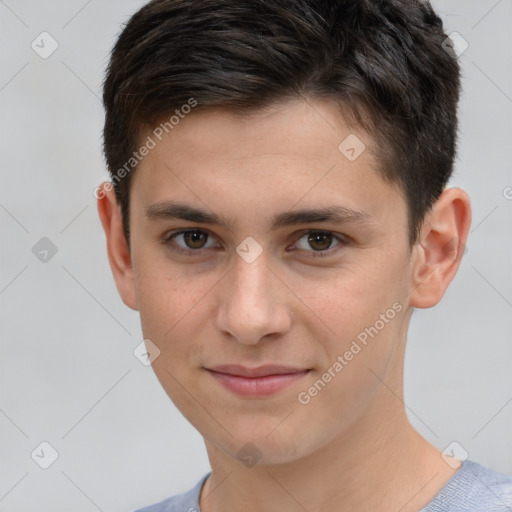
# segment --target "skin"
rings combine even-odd
[[[375,170],[378,162],[369,134],[348,127],[333,103],[313,99],[285,102],[247,118],[224,111],[192,112],[140,162],[133,178],[130,196],[130,249],[123,235],[120,211],[113,191],[103,184],[104,195],[98,201],[98,211],[106,234],[108,255],[116,285],[125,305],[140,312],[143,335],[157,346],[161,353],[152,363],[157,376],[171,400],[204,438],[212,472],[200,494],[202,512],[279,510],[284,511],[418,511],[430,501],[456,470],[444,461],[439,450],[422,438],[409,423],[403,401],[403,360],[408,327],[413,308],[430,308],[439,302],[458,269],[471,222],[470,200],[461,188],[446,189],[425,219],[419,240],[410,251],[407,236],[407,209],[399,189],[383,181]],[[286,389],[266,398],[240,397],[220,385],[204,368],[229,363],[254,367],[266,364],[284,364],[312,370]],[[372,217],[363,223],[315,222],[270,229],[271,216],[283,211],[336,205],[366,210]],[[298,393],[308,390],[366,328],[372,326],[396,302],[403,307],[307,405],[298,402]],[[147,206],[169,200],[178,200],[231,219],[231,228],[172,218],[151,220],[144,215]],[[366,144],[366,150],[352,162],[337,147],[351,132]],[[249,235],[262,247],[262,253],[250,264],[238,255],[235,248]],[[255,465],[245,465],[236,454],[250,441],[261,457]],[[194,244],[182,236],[163,242],[174,231],[193,228],[208,234]],[[307,242],[310,231],[328,232],[326,240]],[[171,247],[187,248],[192,255],[179,255]],[[346,237],[342,244],[328,233]],[[322,250],[331,255],[314,258]]]

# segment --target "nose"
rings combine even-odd
[[[282,282],[275,276],[276,270],[268,268],[268,262],[264,251],[255,261],[248,263],[236,255],[233,267],[223,281],[220,293],[221,296],[216,318],[218,329],[226,336],[232,337],[242,344],[254,345],[264,338],[278,337],[288,331],[291,327],[292,307],[287,304],[292,300],[290,292]]]

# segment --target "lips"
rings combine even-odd
[[[263,397],[274,394],[290,386],[295,382],[309,373],[310,369],[303,369],[279,365],[266,365],[255,368],[249,368],[239,365],[222,365],[206,369],[214,379],[226,389],[238,395],[245,397]]]
[[[307,371],[309,369],[301,368],[294,368],[289,366],[279,365],[265,365],[254,368],[248,368],[241,365],[221,365],[207,369],[213,371],[230,375],[252,378],[274,375],[284,375],[300,373]]]

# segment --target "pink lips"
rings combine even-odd
[[[308,373],[309,369],[298,369],[285,366],[271,365],[267,365],[254,368],[248,368],[238,365],[222,365],[206,369],[214,378],[227,389],[241,396],[267,396],[284,389]]]

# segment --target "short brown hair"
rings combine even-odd
[[[141,128],[179,109],[193,98],[199,109],[224,108],[243,115],[293,97],[333,99],[343,109],[344,117],[370,133],[379,152],[379,174],[391,184],[397,185],[405,198],[408,210],[410,247],[416,242],[425,215],[442,192],[452,174],[457,138],[457,108],[460,86],[460,69],[455,55],[447,50],[442,22],[425,0],[152,0],[130,18],[113,48],[104,83],[103,99],[106,112],[104,131],[104,151],[109,172],[114,179],[116,197],[121,208],[125,235],[129,244],[129,192],[133,171],[120,180],[116,173],[129,160],[139,144]]]

